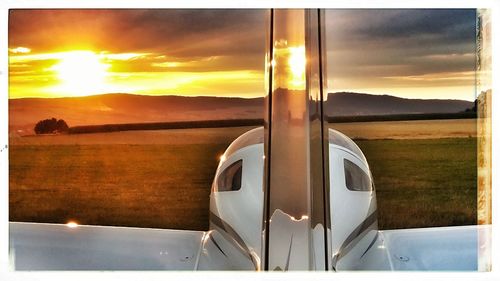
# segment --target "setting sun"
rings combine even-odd
[[[265,51],[264,10],[240,11],[208,10],[202,13],[195,10],[155,10],[71,9],[21,10],[13,9],[9,14],[9,38],[8,42],[9,66],[9,99],[81,97],[117,93],[154,96],[176,95],[181,96],[213,96],[254,98],[264,94],[262,55]],[[191,28],[191,20],[204,29]],[[246,51],[240,53],[234,51],[241,48]],[[237,17],[238,21],[232,23],[232,17]],[[136,19],[140,26],[133,23]]]
[[[107,74],[107,70],[111,65],[103,63],[98,55],[90,51],[73,51],[71,52],[63,53],[59,62],[50,69],[55,71],[60,82],[60,83],[57,87],[59,91],[65,92],[74,96],[79,96],[97,93],[105,90],[106,86],[105,81]]]

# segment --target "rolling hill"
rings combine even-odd
[[[83,97],[59,98],[44,99],[40,98],[9,99],[9,130],[22,135],[31,134],[34,126],[39,120],[54,117],[64,119],[70,126],[129,123],[191,121],[206,120],[245,119],[262,118],[262,98],[249,99],[237,98],[209,97],[156,96],[147,96],[127,94],[107,94]]]
[[[9,129],[11,134],[25,135],[32,134],[34,125],[40,120],[53,117],[65,120],[69,126],[110,124],[189,121],[210,120],[245,119],[257,119],[263,117],[264,98],[254,98],[250,99],[238,98],[217,97],[151,96],[124,94],[105,94],[85,97],[51,98],[49,99],[35,98],[9,99]],[[387,95],[374,95],[342,92],[329,94],[326,106],[326,112],[328,116],[348,116],[435,113],[451,113],[463,111],[473,106],[472,102],[460,100],[435,100],[405,99]]]
[[[326,111],[328,116],[353,116],[376,115],[414,114],[445,113],[453,113],[460,112],[472,107],[474,103],[469,101],[459,100],[423,99],[408,99],[387,95],[375,95],[345,92],[329,93]]]

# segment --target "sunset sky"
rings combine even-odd
[[[154,95],[205,95],[255,97],[264,95],[264,64],[266,24],[265,10],[11,10],[9,20],[9,98],[76,96],[115,92]],[[328,10],[326,22],[329,91],[352,91],[376,94],[388,94],[412,98],[433,98],[474,100],[475,36],[475,10]]]
[[[328,10],[326,14],[327,60],[328,82],[330,92],[337,91],[350,91],[374,94],[387,94],[410,98],[462,99],[471,101],[475,100],[475,29],[476,15],[474,10],[443,9],[439,10],[378,10],[359,9],[355,10]]]
[[[179,95],[205,95],[253,97],[263,95],[264,86],[263,75],[265,44],[264,11],[222,10],[11,10],[9,19],[10,97],[50,97],[84,95],[115,92],[154,95],[174,94]]]

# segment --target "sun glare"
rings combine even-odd
[[[305,73],[307,61],[304,46],[286,46],[284,47],[278,47],[275,49],[276,53],[274,58],[271,63],[272,67],[277,70],[273,72],[281,72],[280,77],[275,77],[277,80],[275,87],[280,88],[286,88],[292,90],[305,90]]]
[[[104,91],[106,86],[105,79],[108,73],[107,70],[111,65],[103,63],[98,55],[90,51],[75,51],[62,54],[59,62],[50,69],[55,71],[60,82],[58,86],[60,92],[66,93],[72,96],[81,96],[95,94]]]
[[[293,86],[298,87],[305,87],[305,73],[306,63],[305,46],[300,47],[289,47],[290,56],[288,61],[291,72],[291,82]]]
[[[76,228],[78,227],[78,223],[77,223],[73,221],[70,221],[66,223],[66,226],[69,228]]]

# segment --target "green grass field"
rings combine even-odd
[[[153,132],[135,132],[80,136],[51,136],[25,138],[11,142],[9,149],[10,163],[9,180],[10,186],[10,221],[20,221],[65,223],[71,219],[83,224],[206,230],[208,226],[209,191],[219,157],[233,139],[250,128],[225,128],[221,129],[207,129],[160,131],[154,132],[162,138],[153,139]],[[476,138],[459,138],[386,140],[361,140],[357,141],[369,161],[376,183],[379,212],[379,225],[381,229],[472,224],[476,224]]]
[[[369,140],[357,141],[368,160],[376,185],[379,215],[379,228],[384,229],[433,226],[466,225],[476,224],[477,216],[477,185],[476,138],[446,138],[444,139],[409,140]]]

